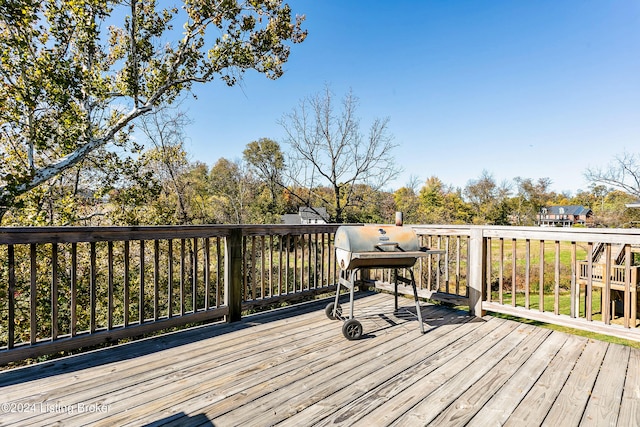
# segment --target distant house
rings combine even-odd
[[[296,214],[286,214],[282,216],[282,223],[291,225],[304,224],[325,224],[330,220],[326,208],[318,207],[315,208],[311,207],[299,207],[299,212]]]
[[[576,225],[581,225],[588,226],[593,224],[593,213],[590,209],[583,206],[575,205],[571,205],[569,206],[555,206],[543,207],[537,217],[537,224],[542,227],[570,227]]]
[[[628,208],[640,208],[640,200],[637,200],[637,201],[630,203],[626,204],[625,206]]]

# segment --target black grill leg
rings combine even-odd
[[[416,284],[414,276],[413,269],[409,269],[410,274],[411,278],[411,283],[413,290],[416,307],[416,311],[419,323],[421,333],[424,334],[424,327],[421,312],[420,305],[418,297]],[[397,291],[396,289],[396,293],[397,295]]]
[[[343,270],[341,270],[339,275],[339,279],[336,288],[336,292],[334,306],[334,311],[333,313],[334,317],[337,317],[337,308],[339,304],[339,299],[340,293],[341,281],[343,276],[343,272],[346,276],[346,272]]]
[[[396,269],[394,269],[394,284],[395,308],[395,312],[398,312],[399,308],[398,299],[398,270]]]

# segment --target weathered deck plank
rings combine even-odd
[[[514,411],[507,420],[506,426],[516,426],[531,425],[538,420],[543,420],[546,416],[549,410],[570,374],[572,369],[583,350],[585,341],[578,337],[570,336],[565,342],[551,361],[550,359],[548,366]]]
[[[586,408],[583,418],[585,424],[598,425],[616,425],[617,419],[619,412],[626,375],[626,369],[620,369],[621,366],[628,366],[629,354],[629,347],[623,347],[610,345],[600,367],[600,371]]]
[[[513,375],[517,372],[539,347],[551,347],[555,346],[553,337],[549,337],[550,331],[540,328],[535,328],[523,344],[517,347],[502,360],[487,361],[490,368],[478,381],[466,388],[452,388],[451,383],[447,384],[451,396],[448,407],[440,412],[430,423],[432,425],[461,426],[466,424],[486,403],[494,394],[498,392],[509,379]],[[496,365],[490,365],[493,361]]]
[[[617,425],[621,427],[626,426],[636,426],[640,425],[640,349],[631,349],[626,379],[622,399],[618,422]]]
[[[439,350],[433,359],[429,360],[422,369],[413,373],[411,377],[399,383],[395,378],[393,391],[388,394],[386,400],[377,405],[354,425],[370,426],[379,423],[383,425],[389,425],[397,419],[408,412],[426,396],[437,390],[449,378],[459,372],[484,353],[492,348],[494,341],[500,341],[519,326],[510,322],[504,322],[497,327],[488,332],[484,327],[475,334],[469,334],[469,340],[463,341],[459,340],[448,346]]]
[[[577,425],[579,424],[599,372],[596,368],[601,364],[608,347],[608,344],[598,341],[588,341],[585,346],[583,351],[576,363],[570,376],[555,401],[551,409],[547,415],[543,423],[544,426],[553,427],[560,425]]]
[[[10,371],[0,372],[0,396],[5,410],[0,419],[0,425],[131,425],[218,426],[381,425],[564,425],[638,425],[640,390],[640,350],[589,340],[493,317],[476,319],[442,306],[422,305],[426,334],[420,333],[414,316],[400,316],[393,312],[393,297],[383,294],[367,294],[356,301],[356,317],[363,323],[365,335],[360,341],[347,341],[342,335],[340,322],[326,319],[323,302],[247,317],[240,323],[212,325]],[[411,300],[403,300],[411,311]]]
[[[503,425],[513,411],[527,394],[558,351],[567,339],[565,334],[551,334],[540,347],[533,352],[531,356],[522,366],[499,390],[495,391],[489,400],[472,418],[467,425],[472,426],[484,426]]]

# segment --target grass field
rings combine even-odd
[[[555,263],[556,255],[556,242],[550,241],[530,241],[530,246],[529,250],[530,256],[530,263],[533,265],[539,265],[540,261],[540,249],[542,242],[544,245],[544,258],[545,264],[550,263]],[[491,243],[492,263],[495,267],[498,263],[501,243],[503,247],[504,260],[510,262],[513,258],[514,245],[512,240],[491,239]],[[561,265],[570,266],[572,245],[570,242],[561,241],[558,245],[559,251],[559,261]],[[516,261],[516,265],[524,267],[526,262],[525,258],[527,241],[523,240],[515,240]],[[585,260],[587,256],[587,248],[585,244],[578,243],[576,246],[576,260]]]
[[[569,292],[565,291],[559,293],[559,314],[571,315],[571,296]],[[592,300],[592,315],[594,319],[599,319],[601,311],[600,303],[601,299],[600,290],[594,290]],[[555,298],[553,294],[545,294],[543,299],[544,311],[553,313],[554,309]],[[533,310],[538,310],[540,306],[539,303],[539,293],[529,293],[529,308]],[[516,292],[516,306],[525,307],[525,302],[526,295],[522,292]],[[579,317],[585,317],[584,304],[584,293],[581,296],[579,311]],[[507,304],[512,300],[512,293],[507,292],[502,294],[504,303]],[[496,292],[492,292],[492,298],[495,302],[499,300],[499,294]]]

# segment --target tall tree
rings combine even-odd
[[[508,198],[510,190],[506,182],[499,186],[495,181],[492,175],[488,171],[483,170],[481,175],[478,179],[469,181],[464,189],[464,193],[467,199],[474,209],[474,222],[480,224],[485,224],[508,225]]]
[[[396,146],[389,131],[389,119],[375,119],[366,135],[362,134],[360,122],[357,116],[358,99],[350,90],[344,97],[341,103],[336,103],[334,95],[328,86],[323,92],[304,98],[292,112],[284,115],[280,122],[286,133],[286,141],[291,148],[290,172],[294,172],[292,178],[298,186],[311,189],[321,186],[329,186],[332,190],[331,200],[324,200],[328,207],[332,207],[335,213],[334,222],[343,222],[345,209],[353,204],[355,188],[359,184],[366,184],[376,191],[400,173],[391,152]]]
[[[419,202],[418,197],[414,189],[410,184],[395,191],[393,195],[394,199],[395,210],[403,213],[403,218],[405,223],[419,223]]]
[[[242,163],[229,161],[229,160],[221,157],[211,169],[210,174],[210,185],[212,196],[217,208],[214,213],[216,222],[230,224],[238,224],[255,222],[251,215],[251,206],[256,198],[256,194],[257,184],[246,171],[245,167]]]
[[[512,206],[512,218],[514,218],[517,225],[533,225],[541,208],[549,204],[549,202],[555,198],[555,193],[548,191],[552,182],[550,178],[539,178],[536,182],[530,178],[514,177],[517,188],[517,195],[511,200]]]
[[[469,204],[463,200],[460,190],[454,190],[448,187],[437,177],[430,177],[425,182],[418,195],[419,205],[418,212],[419,222],[430,223],[450,224],[454,223],[459,224],[463,224],[471,222],[472,218],[472,209]]]
[[[186,178],[186,174],[191,168],[184,147],[185,136],[184,131],[185,126],[190,122],[184,113],[178,110],[161,109],[144,117],[141,121],[141,128],[152,147],[145,155],[148,166],[154,172],[154,176],[159,180],[162,187],[165,200],[171,200],[173,206],[169,205],[165,208],[166,213],[170,213],[175,219],[166,221],[168,223],[188,224],[193,222],[189,206],[188,195],[191,184]]]
[[[277,142],[267,138],[262,138],[257,141],[250,142],[243,152],[243,158],[256,175],[264,181],[268,188],[271,196],[272,203],[275,204],[280,188],[284,187],[283,182],[283,175],[285,168],[285,163],[284,154]]]
[[[233,86],[246,70],[254,69],[272,79],[281,76],[290,51],[289,44],[303,41],[307,33],[300,27],[304,17],[292,17],[291,8],[280,0],[215,1],[185,0],[180,7],[162,8],[153,0],[96,0],[81,2],[74,0],[17,0],[0,2],[0,176],[0,218],[18,197],[82,162],[89,154],[112,143],[119,144],[128,140],[135,119],[164,103],[170,103],[196,83],[206,83],[218,78]]]

